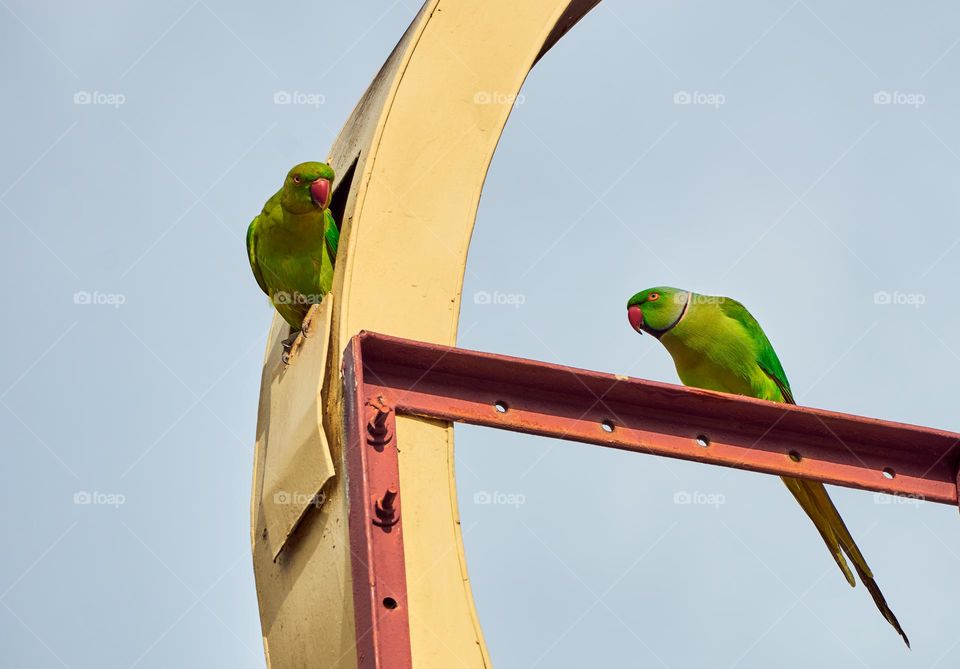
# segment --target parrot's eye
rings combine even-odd
[[[651,293],[648,297],[648,301],[655,301],[659,299],[660,298],[660,294],[655,292]]]
[[[292,178],[294,183],[298,184],[301,183],[302,179],[300,175],[294,175]]]

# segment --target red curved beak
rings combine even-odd
[[[324,178],[319,178],[311,183],[310,190],[312,198],[317,205],[321,207],[326,207],[329,202],[330,188],[331,184],[329,180]]]
[[[638,305],[628,306],[627,313],[628,311],[628,319],[632,328],[636,331],[641,334],[643,333],[641,327],[643,323],[643,314],[641,309]]]

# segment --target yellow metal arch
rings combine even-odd
[[[428,0],[356,107],[334,145],[329,160],[339,176],[333,199],[343,205],[342,233],[333,300],[328,300],[314,317],[309,338],[289,369],[279,362],[279,342],[286,334],[282,321],[275,317],[265,358],[256,444],[252,505],[252,546],[265,649],[269,665],[275,668],[357,666],[348,531],[340,437],[342,352],[350,337],[363,328],[441,344],[455,343],[467,252],[484,179],[515,97],[534,62],[600,0]],[[444,423],[401,417],[396,421],[401,443],[412,445],[399,454],[403,489],[405,552],[413,661],[415,667],[490,667],[471,595],[460,531],[454,475],[453,430]],[[323,490],[323,497],[311,503],[312,493]]]

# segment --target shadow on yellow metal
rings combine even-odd
[[[362,328],[440,344],[455,344],[463,276],[472,229],[486,172],[515,98],[532,65],[600,0],[427,0],[345,124],[328,157],[338,176],[333,198],[343,227],[334,288],[335,300],[327,300],[314,317],[313,331],[288,369],[280,361],[280,342],[288,330],[278,316],[274,320],[265,357],[257,434],[252,504],[252,547],[265,650],[269,667],[357,667],[356,639],[368,630],[354,630],[349,538],[341,446],[341,357],[349,338]],[[449,424],[403,416],[396,423],[404,448],[399,459],[403,489],[405,553],[413,666],[420,668],[490,667],[470,590],[460,530],[454,477],[453,432]]]

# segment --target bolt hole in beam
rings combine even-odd
[[[385,597],[382,601],[383,607],[389,610],[393,610],[397,608],[398,604],[397,600],[391,597]]]
[[[607,419],[600,422],[601,428],[604,432],[611,433],[614,431],[614,425],[612,421]]]
[[[887,480],[892,480],[896,477],[896,473],[894,469],[890,467],[887,467],[882,470],[882,474]]]
[[[800,453],[795,450],[791,450],[788,454],[788,456],[793,462],[798,463],[802,461],[802,457]]]
[[[507,413],[509,407],[507,403],[503,401],[496,401],[493,406],[498,413],[503,414]]]
[[[698,435],[695,439],[696,444],[701,448],[705,448],[709,447],[710,443],[710,439],[705,435]]]

